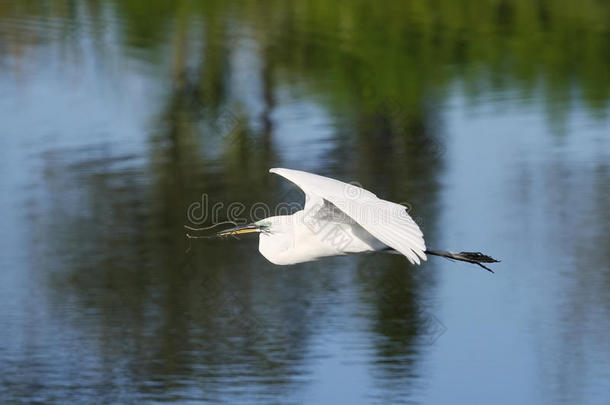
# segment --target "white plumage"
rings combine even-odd
[[[389,247],[406,256],[411,263],[420,264],[420,259],[426,260],[426,248],[422,233],[418,226],[408,214],[405,206],[381,199],[374,194],[360,187],[322,176],[302,171],[282,168],[274,168],[269,171],[284,177],[303,190],[306,196],[305,209],[283,219],[288,226],[282,227],[286,231],[292,230],[296,237],[288,253],[293,253],[299,262],[340,254],[383,250]],[[261,233],[259,249],[273,263],[274,254],[279,253],[268,244],[278,241],[272,229],[270,233]],[[333,246],[332,231],[338,234],[345,231],[345,237],[353,238],[342,251],[337,251],[338,246]],[[307,221],[326,221],[324,228],[316,233],[316,227],[307,225]],[[311,244],[312,240],[317,241],[315,250]],[[274,217],[273,223],[283,222]],[[265,223],[266,219],[256,224]]]

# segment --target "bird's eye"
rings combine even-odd
[[[270,233],[271,231],[271,223],[268,221],[258,221],[260,222],[256,222],[255,225],[258,226],[260,232],[263,233]]]

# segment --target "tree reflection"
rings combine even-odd
[[[330,146],[316,164],[319,172],[346,180],[356,180],[385,198],[408,203],[430,240],[434,240],[437,193],[436,179],[444,160],[441,106],[453,86],[463,87],[471,100],[501,92],[520,91],[517,101],[534,99],[539,92],[547,101],[550,122],[563,121],[574,99],[584,103],[593,116],[606,117],[610,98],[608,18],[610,7],[594,0],[582,0],[577,6],[540,1],[533,8],[527,0],[493,2],[417,1],[372,3],[362,0],[346,2],[218,1],[80,2],[53,0],[0,6],[0,33],[3,37],[0,60],[19,71],[29,58],[26,49],[43,53],[41,43],[58,44],[83,59],[81,40],[87,39],[97,62],[103,63],[108,55],[166,69],[166,73],[141,73],[145,80],[160,82],[164,91],[159,110],[150,113],[146,148],[137,156],[115,155],[94,139],[85,150],[50,150],[44,161],[44,195],[47,202],[41,220],[32,220],[33,234],[57,235],[32,257],[33,266],[48,278],[48,295],[56,316],[97,349],[105,366],[124,361],[121,377],[137,383],[139,392],[188,398],[186,378],[198,382],[195,396],[215,400],[227,392],[227,382],[237,375],[247,386],[265,385],[258,394],[269,397],[297,386],[318,324],[330,310],[329,300],[340,278],[323,262],[299,266],[288,274],[270,266],[256,253],[256,240],[229,243],[220,240],[198,245],[186,259],[183,226],[187,207],[205,192],[221,201],[240,201],[248,207],[258,201],[276,201],[280,194],[266,171],[283,158],[279,141],[293,135],[277,133],[278,92],[297,89],[302,97],[320,106],[332,117]],[[374,372],[391,381],[413,380],[426,331],[421,318],[421,306],[433,281],[404,274],[409,268],[401,257],[345,259],[356,267],[353,288],[368,309]],[[249,69],[260,88],[251,94],[238,87],[235,71],[245,63],[236,56],[243,41],[254,49],[258,65]],[[75,298],[78,314],[65,314],[65,297]],[[110,385],[116,371],[109,366],[100,372]],[[9,23],[20,19],[38,21],[30,26]],[[297,169],[303,161],[287,162]],[[48,56],[63,61],[65,54]]]

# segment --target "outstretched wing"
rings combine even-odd
[[[408,214],[405,207],[399,204],[380,199],[371,192],[359,187],[326,177],[301,171],[281,168],[274,168],[269,171],[284,177],[294,183],[304,191],[308,199],[305,210],[311,201],[322,199],[328,200],[351,218],[382,243],[398,251],[407,257],[411,263],[420,264],[420,259],[427,260],[424,252],[426,248],[422,233],[418,226]]]

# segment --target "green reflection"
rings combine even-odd
[[[44,25],[26,28],[10,25],[2,28],[8,47],[8,53],[19,56],[24,46],[50,36],[65,41],[76,41],[79,34],[79,12],[86,16],[88,25],[108,27],[107,17],[120,20],[119,31],[126,47],[136,47],[158,54],[153,59],[171,57],[179,66],[188,53],[177,45],[174,53],[168,56],[162,47],[167,43],[180,44],[188,32],[190,39],[204,42],[205,61],[200,66],[206,70],[200,84],[213,100],[221,99],[222,83],[214,79],[226,73],[228,48],[224,46],[235,40],[240,29],[251,30],[261,49],[270,49],[262,55],[283,80],[313,78],[311,91],[315,89],[335,108],[356,107],[359,113],[371,113],[381,101],[390,98],[400,101],[408,114],[417,115],[425,99],[442,93],[451,85],[462,84],[473,99],[491,89],[498,91],[519,89],[519,101],[539,92],[549,100],[551,119],[561,118],[575,97],[583,100],[594,116],[606,116],[610,94],[610,42],[607,23],[610,17],[610,5],[594,0],[552,2],[543,0],[532,3],[528,0],[397,2],[342,1],[336,2],[312,1],[297,2],[273,1],[159,1],[79,2],[53,0],[44,2],[4,2],[0,9],[0,19],[27,18],[47,19],[60,18],[73,23],[61,25],[77,31],[68,35]],[[358,95],[358,105],[354,106],[354,95]],[[102,47],[104,39],[95,44]]]
[[[356,289],[356,303],[370,308],[364,329],[371,332],[370,343],[375,370],[399,380],[414,377],[424,331],[418,309],[423,289],[421,280],[404,276],[405,261],[392,258],[312,263],[288,274],[273,268],[256,253],[256,241],[199,243],[186,265],[182,227],[187,207],[205,192],[222,202],[240,201],[249,206],[260,200],[272,202],[295,196],[266,172],[282,160],[281,140],[293,134],[279,133],[274,115],[282,105],[279,94],[289,89],[322,107],[331,118],[332,136],[316,170],[348,181],[355,179],[389,199],[409,202],[428,236],[434,241],[438,193],[436,181],[444,159],[441,107],[453,87],[462,86],[471,102],[498,95],[520,103],[544,97],[552,125],[565,120],[574,103],[582,103],[592,116],[606,118],[610,97],[610,36],[607,32],[610,6],[602,2],[500,1],[371,2],[367,1],[115,1],[49,1],[0,2],[1,61],[19,76],[37,54],[49,57],[45,45],[60,45],[58,60],[82,62],[91,46],[96,64],[106,65],[107,55],[143,65],[140,74],[160,83],[164,93],[147,126],[146,163],[125,171],[114,164],[132,157],[107,155],[97,159],[98,145],[86,150],[67,150],[44,162],[44,171],[56,174],[44,179],[46,197],[52,197],[40,222],[33,220],[34,234],[56,235],[32,261],[48,277],[50,301],[56,317],[80,332],[101,353],[104,381],[111,385],[116,372],[110,365],[123,360],[127,363],[120,376],[136,383],[138,392],[185,399],[184,380],[195,381],[199,391],[189,394],[213,400],[224,397],[220,390],[236,375],[251,386],[265,385],[271,398],[301,385],[298,379],[306,367],[308,351],[321,321],[341,296],[338,292],[347,285]],[[248,68],[259,89],[252,91],[236,86],[236,50],[247,41],[258,63]],[[75,297],[77,315],[61,312],[66,296]],[[336,270],[355,273],[355,284],[343,283]],[[260,325],[256,340],[239,320]],[[299,166],[307,157],[285,164]],[[75,200],[68,191],[78,188]],[[409,395],[400,389],[392,395]]]

